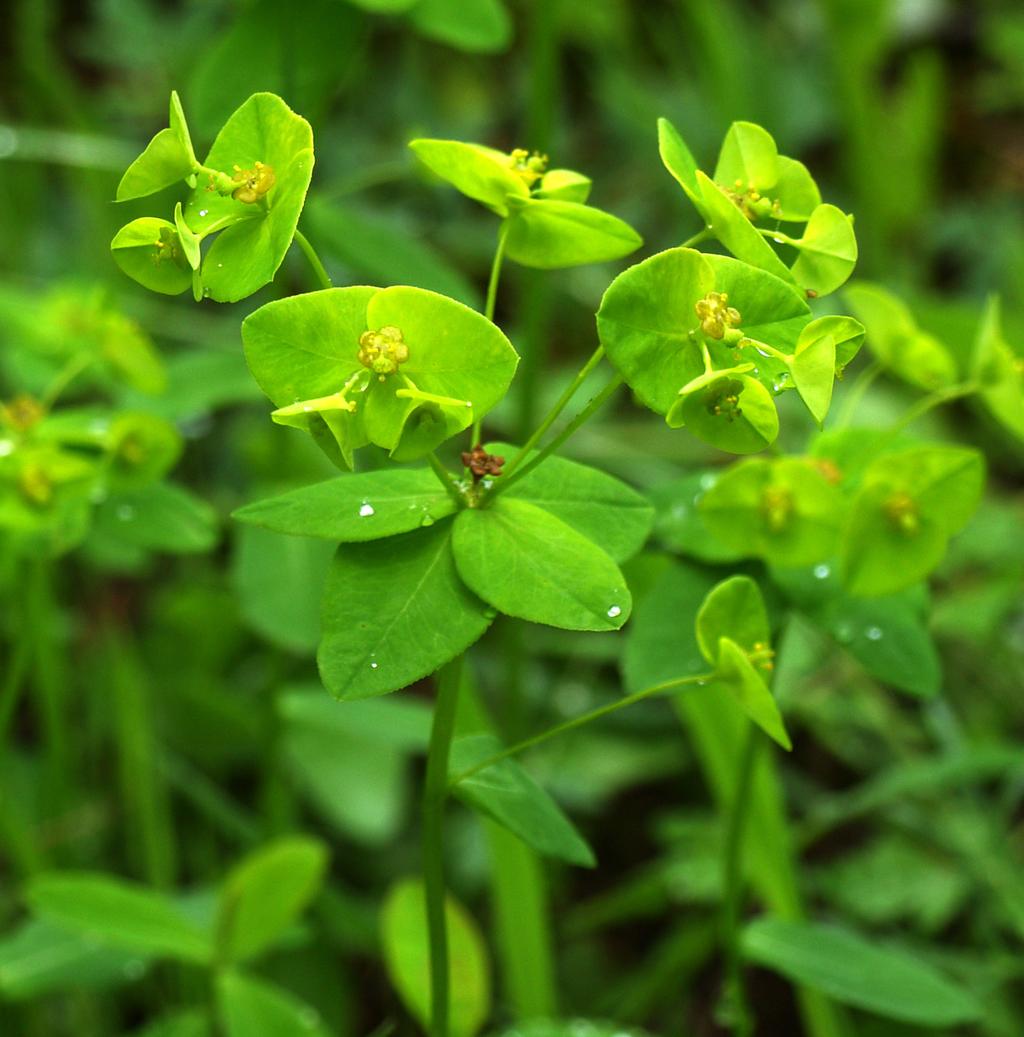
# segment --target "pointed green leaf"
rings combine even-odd
[[[448,140],[418,139],[410,142],[409,146],[420,161],[439,177],[455,186],[460,192],[483,204],[499,215],[507,216],[509,211],[508,202],[509,197],[528,198],[529,190],[524,180],[514,171],[511,156],[480,145]]]
[[[777,146],[769,133],[757,124],[741,121],[731,123],[722,144],[713,178],[715,182],[725,187],[745,191],[749,188],[766,195],[776,183],[779,175]]]
[[[174,222],[181,248],[189,265],[192,270],[197,270],[200,264],[201,259],[200,242],[185,222],[181,204],[179,201],[174,208]]]
[[[825,296],[842,286],[849,278],[856,264],[858,251],[852,218],[834,206],[826,203],[818,206],[813,212],[801,238],[789,241],[800,253],[792,268],[792,275],[798,284],[819,296]]]
[[[728,637],[722,637],[719,642],[718,660],[712,687],[726,689],[736,700],[752,722],[784,749],[788,751],[792,749],[792,744],[775,701],[759,670],[767,668],[763,663],[756,667],[744,650]]]
[[[511,206],[511,219],[506,240],[506,253],[510,259],[527,266],[542,269],[554,269],[618,259],[634,251],[642,245],[642,238],[625,222],[602,210],[575,202],[548,198],[516,200]]]
[[[452,522],[444,520],[431,527],[380,541],[339,547],[330,571],[324,597],[322,616],[323,638],[318,655],[321,676],[327,688],[340,699],[357,699],[391,692],[431,674],[475,642],[489,626],[492,615],[458,578],[452,553]]]
[[[144,197],[184,180],[193,173],[194,159],[183,145],[179,134],[172,129],[166,127],[156,134],[143,152],[127,169],[117,187],[116,198],[118,202]]]
[[[421,0],[410,12],[411,23],[424,35],[469,53],[492,53],[506,49],[511,37],[512,21],[502,0]]]
[[[666,118],[658,118],[658,125],[659,154],[665,167],[677,181],[691,200],[703,214],[701,188],[696,177],[697,165],[690,151],[676,128]]]
[[[180,98],[176,90],[172,90],[170,95],[169,108],[169,128],[175,133],[193,168],[196,162],[192,141]]]
[[[829,336],[834,340],[836,374],[841,374],[843,370],[858,353],[865,336],[864,326],[854,318],[842,315],[828,315],[813,320],[802,329],[797,344],[797,349],[807,348],[820,338]]]
[[[550,456],[507,490],[506,499],[519,499],[541,507],[577,530],[604,550],[617,564],[626,561],[640,550],[649,534],[653,518],[653,509],[646,499],[623,482],[597,469],[555,456]],[[487,452],[510,458],[518,452],[518,448],[506,443],[495,443],[486,445]]]
[[[251,854],[232,869],[221,891],[216,922],[218,957],[221,961],[235,963],[257,956],[272,946],[286,928],[295,921],[317,893],[324,878],[328,856],[326,847],[318,840],[302,837],[281,838]]]
[[[463,510],[456,518],[453,544],[459,575],[476,594],[505,614],[569,630],[612,630],[620,628],[628,618],[632,600],[622,574],[609,556],[598,546],[552,514],[526,501],[500,496],[488,508]]]
[[[188,554],[209,551],[216,543],[219,535],[217,515],[208,503],[174,483],[158,482],[136,489],[122,489],[110,495],[95,508],[94,519],[97,528],[127,544],[154,551]]]
[[[805,404],[819,426],[823,425],[830,407],[835,379],[836,365],[836,346],[833,337],[827,334],[803,339],[799,342],[790,368],[795,386]]]
[[[424,1028],[430,1024],[430,970],[425,898],[422,883],[416,880],[404,880],[394,885],[386,897],[382,910],[381,923],[384,960],[390,980],[410,1013]],[[450,982],[450,1037],[474,1037],[490,1014],[491,1004],[489,966],[485,943],[471,917],[453,897],[448,896],[445,905],[447,923]]]
[[[580,866],[593,867],[595,863],[593,853],[571,822],[541,786],[513,759],[504,759],[452,785],[452,793],[465,803],[502,825],[538,852]],[[502,751],[502,744],[493,735],[479,734],[456,739],[451,750],[450,773],[452,778]]]
[[[198,963],[208,962],[213,951],[210,936],[182,914],[168,897],[137,884],[98,873],[65,871],[37,875],[27,884],[26,895],[27,903],[37,915],[71,930],[88,934],[101,943],[145,953],[167,956]]]
[[[698,647],[707,662],[714,665],[718,658],[719,641],[725,635],[749,653],[768,646],[770,642],[770,629],[762,595],[757,584],[747,576],[735,576],[718,583],[704,598],[696,617],[696,634]]]
[[[946,1027],[979,1020],[983,1010],[973,996],[920,960],[837,927],[762,917],[748,926],[743,935],[743,952],[749,960],[782,974],[793,982],[818,990],[836,1000],[890,1018],[921,1026]]]
[[[998,297],[991,297],[986,304],[976,339],[972,367],[974,377],[980,385],[980,395],[987,408],[1004,427],[1024,441],[1024,357],[1012,349],[1003,336],[1000,318],[1000,305]]]
[[[547,171],[541,178],[539,186],[535,192],[536,197],[544,199],[554,199],[582,204],[586,202],[589,196],[592,184],[591,179],[583,174],[567,169],[553,169]]]
[[[430,470],[388,469],[349,475],[293,490],[282,495],[246,505],[234,512],[232,517],[240,521],[286,534],[317,537],[340,542],[352,542],[380,539],[428,525],[455,512],[454,500]]]

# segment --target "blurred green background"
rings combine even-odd
[[[302,932],[261,967],[315,1007],[335,1035],[364,1035],[389,1018],[410,1034],[379,963],[377,908],[389,881],[418,869],[414,803],[420,763],[411,746],[341,721],[315,679],[318,585],[332,547],[231,526],[230,509],[269,491],[333,474],[306,439],[275,427],[240,355],[239,321],[264,300],[315,287],[295,249],[270,287],[236,307],[156,297],[118,274],[107,248],[116,229],[152,205],[111,201],[122,170],[164,123],[170,89],[180,92],[200,154],[231,110],[257,89],[277,92],[314,126],[317,162],[302,226],[338,283],[416,283],[479,306],[495,240],[489,215],[416,168],[406,141],[426,135],[538,150],[594,179],[593,201],[639,229],[649,255],[698,231],[697,217],[657,159],[656,118],[670,117],[706,165],[731,119],[755,120],[812,169],[826,197],[855,214],[862,276],[900,291],[923,324],[965,360],[986,295],[1001,293],[1008,339],[1024,343],[1024,10],[1019,2],[914,0],[542,0],[428,0],[405,14],[382,13],[387,0],[7,2],[0,52],[0,399],[17,390],[19,336],[56,320],[62,299],[127,314],[157,344],[169,370],[165,394],[124,398],[176,422],[188,444],[176,476],[218,512],[217,546],[176,557],[95,535],[28,591],[5,554],[0,560],[5,636],[25,594],[42,594],[53,622],[44,647],[57,697],[43,717],[24,703],[10,718],[0,791],[0,1032],[14,1036],[130,1034],[204,994],[186,972],[127,960],[114,969],[26,972],[20,883],[45,867],[95,868],[202,896],[241,854],[280,832],[310,831],[331,844],[332,876]],[[955,972],[986,999],[988,1018],[965,1032],[1019,1037],[1024,1006],[1020,947],[1024,931],[1024,768],[1007,763],[1024,734],[1023,450],[966,401],[928,417],[931,433],[983,446],[990,460],[991,492],[977,519],[954,547],[934,590],[932,630],[943,660],[946,698],[922,703],[889,692],[838,647],[806,631],[780,690],[802,736],[784,774],[809,900],[818,912],[900,941]],[[530,756],[531,769],[573,814],[600,857],[596,872],[548,868],[562,1012],[641,1024],[661,1034],[715,1035],[716,822],[687,738],[653,703]],[[622,264],[547,273],[512,267],[504,275],[496,316],[525,357],[520,377],[492,430],[520,438],[593,348],[599,296]],[[477,678],[508,739],[616,697],[623,637],[584,638],[498,623],[476,657]],[[715,458],[696,441],[670,433],[627,404],[573,440],[572,451],[646,488]],[[475,820],[453,813],[453,885],[489,933],[488,844]],[[751,986],[765,1036],[800,1032],[792,996],[779,980],[757,972]],[[894,382],[874,384],[859,413],[866,424],[890,422],[912,398]],[[862,1016],[853,1032],[869,1037],[919,1032]],[[495,1023],[508,1019],[513,995],[498,968]],[[429,699],[425,687],[400,694],[418,723]],[[660,564],[653,553],[634,567],[641,590]],[[789,434],[797,444],[807,430],[793,413]]]

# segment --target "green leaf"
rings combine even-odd
[[[816,183],[804,164],[794,159],[779,154],[777,158],[778,180],[769,193],[776,204],[771,215],[783,221],[806,222],[821,203],[820,193]]]
[[[778,415],[773,398],[761,382],[748,376],[724,374],[680,396],[666,416],[667,423],[674,428],[684,427],[699,439],[719,449],[739,454],[753,453],[764,449],[777,438],[779,429]]]
[[[207,1012],[202,1009],[192,1009],[160,1016],[140,1031],[133,1031],[132,1037],[211,1037],[210,1021]]]
[[[589,196],[592,184],[591,179],[583,174],[567,169],[552,169],[544,173],[534,193],[537,198],[554,199],[582,204],[586,202]]]
[[[776,276],[787,282],[792,282],[793,275],[760,233],[754,227],[740,209],[724,191],[701,171],[697,170],[695,175],[701,192],[701,210],[715,237],[738,259]]]
[[[694,204],[703,213],[701,188],[696,176],[698,167],[689,149],[673,124],[664,118],[658,118],[659,153],[664,166],[677,181]]]
[[[844,510],[839,492],[812,462],[797,458],[782,458],[770,460],[752,459],[726,469],[700,501],[700,511],[717,537],[732,547],[781,567],[797,567],[823,561],[835,553]]]
[[[738,549],[725,543],[704,519],[700,505],[706,492],[714,486],[720,475],[718,469],[694,472],[668,482],[656,484],[647,493],[656,511],[653,536],[672,550],[711,563],[733,562],[747,555],[746,542]]]
[[[327,849],[320,841],[303,837],[282,838],[251,854],[231,871],[221,891],[216,924],[218,957],[225,962],[236,963],[257,956],[272,946],[286,929],[295,921],[316,895],[324,879],[328,858]]]
[[[799,240],[785,239],[800,252],[792,268],[792,275],[798,284],[819,296],[825,296],[842,286],[849,278],[857,262],[858,250],[852,218],[833,205],[825,203],[818,206],[811,215],[803,234]]]
[[[134,220],[120,229],[111,242],[112,257],[124,273],[150,290],[169,295],[177,295],[187,290],[192,285],[192,274],[175,226],[167,221],[151,217],[145,217]]]
[[[420,0],[410,12],[410,20],[420,33],[461,50],[473,53],[491,53],[504,50],[511,40],[512,30],[511,20],[502,0]]]
[[[220,302],[237,302],[272,280],[293,239],[312,174],[313,164],[313,139],[310,125],[273,93],[255,93],[234,112],[218,134],[203,165],[231,176],[234,169],[253,170],[257,161],[272,168],[276,181],[260,203],[247,203],[212,192],[202,173],[186,205],[186,222],[200,239],[220,230],[204,257],[201,269],[202,293]]]
[[[779,175],[777,146],[769,133],[757,124],[743,121],[738,121],[731,124],[722,144],[713,178],[715,182],[726,187],[745,190],[749,188],[765,194],[776,184]]]
[[[722,637],[719,642],[718,660],[712,687],[717,688],[724,687],[737,701],[750,720],[788,752],[793,747],[774,699],[766,683],[746,652],[728,637]]]
[[[526,501],[501,496],[485,509],[466,509],[456,517],[453,544],[459,575],[476,594],[507,615],[570,630],[615,630],[627,621],[632,602],[624,577],[610,557],[602,549],[556,516]]]
[[[200,241],[186,224],[180,200],[175,206],[174,215],[174,223],[180,245],[190,268],[194,271],[198,269],[201,261],[201,248]]]
[[[836,343],[828,334],[800,339],[790,369],[794,384],[803,401],[819,426],[822,426],[830,408],[836,372]]]
[[[104,944],[142,953],[166,956],[199,963],[209,962],[212,952],[210,936],[184,916],[166,896],[139,885],[97,873],[64,871],[59,873],[43,873],[30,880],[26,889],[26,899],[34,914],[71,930],[85,934]]]
[[[172,90],[170,95],[169,108],[169,127],[175,133],[193,168],[196,163],[195,155],[190,133],[184,113],[180,98],[176,90]]]
[[[312,1007],[285,991],[262,981],[229,970],[220,974],[216,981],[217,1004],[224,1028],[226,1037],[253,1037],[258,1034],[262,1037],[329,1037],[328,1032],[320,1022],[318,1014]]]
[[[0,943],[0,994],[8,1001],[25,1001],[49,994],[78,989],[100,989],[121,985],[126,979],[142,977],[149,963],[148,957],[134,952],[99,944],[90,936],[41,919],[29,919],[6,933]]]
[[[919,581],[936,567],[944,555],[948,538],[964,526],[978,505],[985,480],[983,458],[975,449],[947,446],[925,446],[885,454],[874,461],[865,472],[861,486],[851,506],[843,536],[841,561],[846,585],[850,593],[870,597],[892,593]]]
[[[253,526],[243,526],[235,531],[231,571],[232,584],[244,620],[253,629],[273,644],[295,653],[314,654],[320,639],[320,600],[335,549],[335,544],[316,539],[302,539],[284,536]]]
[[[998,297],[992,296],[987,302],[977,334],[972,365],[973,376],[980,386],[979,393],[986,407],[1003,426],[1020,439],[1024,440],[1024,359],[1010,347],[1003,335],[1000,318],[1000,305]]]
[[[880,1015],[922,1026],[947,1027],[980,1019],[983,1010],[974,997],[923,962],[837,927],[762,917],[748,926],[742,938],[745,957],[796,982],[820,991],[837,1000]]]
[[[96,529],[135,547],[154,551],[185,554],[206,552],[216,544],[219,535],[217,515],[208,504],[176,484],[164,482],[158,482],[133,490],[125,489],[111,494],[99,504],[94,513]]]
[[[410,1014],[426,1028],[430,1023],[430,993],[429,952],[425,900],[422,883],[415,880],[404,880],[394,885],[386,897],[382,910],[381,920],[384,961],[391,981]],[[445,905],[447,922],[450,981],[450,1037],[474,1037],[490,1014],[490,985],[489,968],[485,944],[470,916],[454,898],[449,895]]]
[[[158,132],[149,143],[144,151],[127,169],[117,187],[116,200],[120,202],[148,196],[187,178],[194,172],[194,158],[183,145],[179,134],[172,129],[166,128]]]
[[[504,498],[523,500],[544,509],[578,531],[601,548],[617,563],[624,562],[637,553],[644,544],[651,529],[653,510],[648,501],[625,483],[597,469],[555,456],[550,456],[507,490]],[[518,452],[518,448],[506,443],[491,443],[484,448],[490,453],[508,457]]]
[[[168,421],[150,414],[124,411],[115,416],[107,427],[104,444],[108,454],[104,480],[110,489],[117,491],[144,487],[163,477],[177,463],[183,448],[182,438],[176,427]]]
[[[803,328],[797,341],[797,350],[809,348],[816,340],[828,336],[834,340],[836,374],[841,375],[842,371],[858,353],[865,337],[865,328],[860,322],[850,317],[841,315],[829,315],[813,320]]]
[[[762,595],[758,585],[747,576],[734,576],[719,583],[706,595],[696,615],[696,635],[698,647],[705,660],[713,665],[718,661],[720,640],[726,636],[746,652],[759,651],[770,646],[770,629]]]
[[[453,499],[430,470],[386,469],[345,476],[293,490],[282,495],[246,505],[232,513],[235,519],[280,533],[323,538],[339,542],[355,542],[380,539],[432,524],[456,511]]]
[[[570,821],[551,798],[516,761],[509,758],[494,764],[451,786],[453,794],[465,803],[502,825],[538,852],[580,866],[593,867],[595,863],[593,852]],[[499,753],[503,747],[497,738],[487,733],[456,738],[451,750],[450,775],[453,780],[461,773]]]
[[[575,202],[548,198],[532,198],[510,203],[511,213],[506,242],[506,254],[513,260],[526,266],[541,269],[555,269],[618,259],[634,251],[642,245],[642,238],[625,222],[602,210]]]
[[[919,329],[908,307],[897,297],[880,286],[860,281],[843,289],[843,297],[865,327],[867,345],[880,363],[899,377],[911,384],[930,391],[953,385],[957,377],[956,365],[947,348],[935,337]]]
[[[482,602],[469,592],[457,576],[452,549],[452,523],[445,520],[429,528],[370,543],[339,547],[328,577],[322,612],[323,637],[318,657],[321,676],[328,689],[339,699],[357,699],[391,692],[431,674],[475,642],[489,626],[492,617]]]
[[[509,213],[508,198],[529,198],[529,190],[524,180],[514,171],[511,156],[480,145],[450,140],[416,139],[408,144],[419,160],[436,175],[456,187],[460,192],[481,203],[499,215],[506,217]]]

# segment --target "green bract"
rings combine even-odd
[[[790,749],[791,743],[774,699],[763,676],[772,671],[774,654],[771,647],[770,630],[760,590],[750,577],[736,576],[719,583],[705,598],[696,618],[697,643],[705,660],[716,668],[711,690],[723,690],[732,695],[751,720],[783,748]]]
[[[947,387],[956,381],[957,374],[955,362],[946,347],[934,336],[919,329],[908,307],[894,295],[880,286],[859,281],[844,290],[843,296],[865,328],[868,347],[882,365],[896,375],[911,384],[929,390]]]
[[[244,320],[242,331],[247,361],[258,383],[278,407],[273,420],[312,431],[344,466],[351,467],[353,450],[370,442],[388,450],[397,461],[421,457],[483,415],[506,393],[519,359],[500,329],[478,313],[437,293],[412,287],[353,287],[326,290],[269,303]]]
[[[643,241],[628,224],[606,212],[585,204],[592,181],[573,170],[547,170],[547,158],[518,149],[508,154],[480,145],[447,140],[417,139],[409,144],[421,162],[437,175],[507,220],[504,251],[515,261],[530,267],[553,269],[620,258],[636,250]]]
[[[313,144],[311,127],[273,93],[255,93],[234,112],[222,128],[203,163],[196,159],[177,95],[172,94],[170,128],[161,131],[127,171],[118,188],[118,201],[145,196],[184,180],[193,189],[183,210],[180,201],[174,211],[174,222],[149,216],[134,220],[119,231],[111,245],[115,259],[124,272],[148,288],[167,294],[179,294],[192,285],[196,298],[209,297],[225,303],[242,299],[272,280],[293,239],[313,171]],[[215,234],[216,238],[203,255],[203,241]]]
[[[665,417],[674,428],[685,424],[694,435],[711,444],[738,453],[755,452],[775,440],[779,424],[769,390],[781,391],[780,377],[787,368],[778,355],[790,355],[811,315],[805,301],[791,285],[772,275],[729,257],[703,255],[690,248],[675,248],[658,254],[620,274],[605,293],[597,317],[599,336],[607,354],[642,402]]]
[[[703,219],[707,230],[740,259],[798,285],[811,296],[825,295],[839,288],[849,277],[857,260],[857,246],[851,218],[832,205],[822,204],[817,186],[803,163],[779,154],[773,138],[761,127],[749,122],[733,122],[723,142],[712,178],[701,171],[678,131],[666,119],[659,119],[659,150],[664,164],[683,189]],[[779,230],[757,226],[772,222],[807,223],[802,236],[796,239]],[[799,253],[791,267],[787,267],[767,241],[794,247]]]
[[[973,358],[973,375],[979,386],[979,393],[987,408],[1001,424],[1019,438],[1024,440],[1024,357],[1007,343],[1001,329],[999,300],[993,297],[988,302],[978,331]]]
[[[841,539],[843,569],[848,590],[857,595],[874,596],[892,593],[923,579],[942,560],[949,537],[965,525],[977,507],[984,481],[983,457],[973,449],[948,446],[920,446],[881,456],[868,467],[853,503]]]

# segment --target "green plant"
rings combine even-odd
[[[802,1007],[810,1033],[840,1034],[841,1020],[815,992],[920,1023],[944,1026],[977,1016],[977,1004],[938,974],[865,948],[846,933],[822,939],[789,889],[785,823],[760,729],[786,749],[792,742],[769,682],[775,664],[774,633],[759,585],[745,573],[719,581],[674,562],[650,590],[630,634],[629,696],[506,747],[462,715],[475,705],[461,659],[499,614],[570,631],[618,631],[631,615],[633,594],[621,566],[640,551],[650,534],[703,562],[760,561],[774,596],[846,642],[863,665],[914,695],[935,694],[925,650],[909,660],[886,653],[891,631],[921,633],[920,583],[942,560],[948,539],[968,520],[980,495],[983,463],[975,450],[913,441],[905,428],[931,405],[977,390],[996,416],[1013,426],[1021,393],[1019,360],[998,333],[994,307],[985,318],[972,382],[961,384],[910,319],[878,318],[879,291],[856,285],[847,294],[854,316],[820,314],[820,299],[844,285],[857,258],[852,219],[821,199],[807,168],[781,155],[767,132],[748,122],[731,126],[711,177],[700,170],[677,131],[661,121],[661,157],[699,213],[703,228],[683,245],[645,259],[613,280],[596,315],[600,345],[522,446],[482,440],[481,424],[512,383],[517,351],[493,321],[503,256],[542,269],[622,257],[641,243],[626,224],[586,204],[590,181],[568,170],[547,171],[542,157],[446,141],[414,141],[413,150],[426,166],[502,218],[484,314],[420,287],[335,287],[297,225],[313,166],[310,128],[277,98],[261,93],[232,115],[203,164],[196,160],[176,97],[170,122],[127,172],[120,194],[131,198],[185,180],[192,194],[171,220],[136,219],[114,237],[114,256],[125,271],[151,289],[232,302],[271,281],[293,239],[308,257],[321,290],[268,303],[244,319],[242,334],[250,370],[275,407],[274,421],[306,431],[340,468],[354,468],[357,450],[385,451],[384,465],[246,506],[235,517],[275,532],[338,542],[324,597],[320,670],[325,686],[342,701],[384,695],[438,672],[423,802],[424,886],[399,885],[384,910],[387,960],[397,991],[433,1036],[472,1034],[487,1017],[486,964],[471,922],[444,891],[443,806],[452,794],[540,852],[585,866],[593,855],[568,818],[513,759],[528,748],[644,699],[689,690],[674,700],[693,727],[724,810],[722,941],[728,970],[722,1016],[737,1034],[751,1034],[754,1010],[743,991],[743,955],[777,967],[804,987]],[[669,425],[731,454],[775,452],[661,488],[653,507],[625,483],[555,452],[624,385]],[[829,414],[834,383],[859,350],[866,328],[879,363],[931,391],[900,425],[874,436],[845,426],[814,433],[802,450],[781,454],[779,406],[794,391],[818,426]],[[242,1034],[248,1012],[274,1013],[275,997],[233,973],[233,954],[212,954],[193,932],[194,955],[220,971],[221,1019]],[[747,828],[763,839],[773,864],[750,878],[786,926],[741,928]],[[917,984],[903,1002],[866,989],[885,969],[902,969]],[[585,383],[607,360],[613,368],[604,386],[556,432],[552,431]],[[842,978],[808,967],[807,948],[825,945]],[[258,915],[241,943],[270,941],[282,930]],[[460,466],[434,453],[466,431]],[[715,237],[733,256],[700,252],[691,246]],[[450,999],[449,965],[460,970],[459,1002]],[[804,225],[799,238],[782,232],[782,223]],[[129,929],[128,907],[113,931]],[[146,908],[167,921],[166,905]]]

